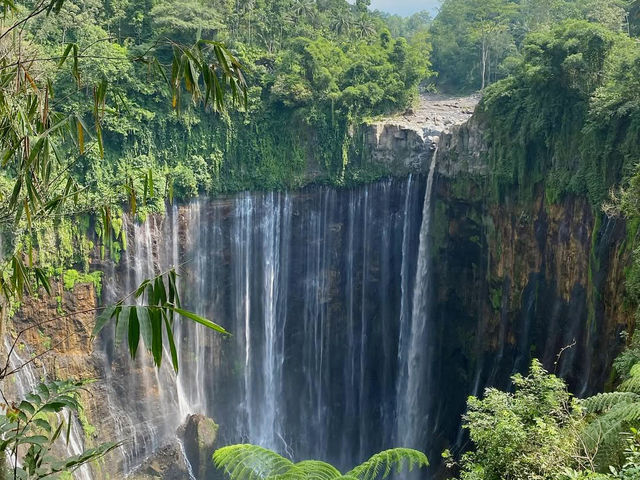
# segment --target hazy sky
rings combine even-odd
[[[429,10],[433,15],[440,3],[439,0],[372,0],[371,5],[372,9],[379,9],[379,10],[406,16],[422,10]]]

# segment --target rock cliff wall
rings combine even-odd
[[[128,225],[130,240],[121,265],[100,264],[108,279],[106,297],[128,292],[146,275],[188,256],[194,271],[186,276],[188,301],[242,332],[249,324],[246,315],[267,322],[252,324],[252,332],[229,345],[199,337],[203,332],[180,331],[187,374],[179,384],[169,371],[156,372],[146,361],[133,362],[115,353],[108,335],[96,346],[89,338],[97,300],[92,285],[79,285],[71,292],[56,284],[54,297],[26,301],[14,319],[9,338],[44,319],[56,319],[25,331],[19,342],[26,355],[50,349],[54,353],[34,362],[39,376],[100,378],[83,400],[87,407],[79,440],[87,445],[101,440],[127,439],[125,447],[94,468],[92,478],[115,478],[142,461],[139,478],[168,478],[204,468],[199,460],[189,467],[183,458],[204,456],[192,439],[165,445],[192,406],[214,413],[226,438],[232,438],[236,427],[249,437],[255,429],[267,439],[274,433],[302,431],[314,422],[316,433],[326,427],[327,436],[307,444],[302,438],[274,438],[311,455],[321,440],[340,451],[325,450],[342,462],[346,446],[363,455],[370,448],[387,448],[379,432],[394,436],[396,358],[408,296],[417,255],[427,170],[435,154],[437,159],[429,228],[432,287],[425,326],[428,330],[428,382],[435,393],[425,416],[431,458],[444,448],[465,445],[458,425],[467,397],[490,385],[508,387],[510,374],[526,369],[531,357],[541,358],[548,369],[566,377],[576,395],[585,395],[603,388],[609,378],[611,361],[622,346],[621,331],[632,329],[633,315],[624,307],[624,270],[630,258],[625,222],[605,217],[582,197],[567,197],[556,203],[546,201],[544,183],[535,186],[533,197],[520,197],[517,191],[498,197],[493,190],[483,126],[488,119],[470,115],[477,99],[431,98],[409,115],[363,125],[364,153],[358,160],[366,169],[392,171],[405,180],[390,180],[353,190],[307,189],[296,194],[244,195],[176,207],[165,218],[153,217],[144,225]],[[288,376],[303,385],[314,408],[302,427],[293,419],[278,420],[274,412],[251,424],[251,413],[269,391],[281,412],[294,411],[300,399],[267,375],[272,361],[285,386]],[[293,347],[275,342],[276,350],[265,347],[269,334],[281,335],[280,327]],[[220,385],[234,385],[247,401],[245,405]],[[374,420],[354,420],[352,413],[361,410]],[[332,352],[331,368],[316,353]],[[352,373],[339,380],[332,372],[345,370]],[[242,360],[254,356],[253,373]],[[346,322],[352,329],[335,328],[335,321]],[[311,371],[320,382],[307,382]],[[337,412],[326,426],[327,412]],[[192,250],[207,253],[194,259]],[[143,459],[155,450],[160,456]]]

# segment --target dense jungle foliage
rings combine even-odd
[[[0,127],[2,132],[1,225],[14,236],[2,273],[3,296],[18,297],[31,287],[44,286],[51,271],[36,267],[55,256],[76,261],[96,246],[83,237],[90,220],[71,220],[70,213],[91,213],[103,246],[115,258],[126,245],[120,218],[109,209],[125,203],[142,218],[147,210],[162,210],[165,199],[252,189],[296,188],[310,181],[347,185],[381,175],[352,162],[363,146],[352,128],[370,117],[403,111],[412,106],[420,86],[460,92],[484,89],[477,117],[488,129],[491,192],[497,200],[525,201],[542,185],[547,203],[558,202],[568,195],[587,196],[597,215],[605,202],[607,214],[626,216],[632,249],[640,220],[640,172],[637,168],[640,139],[640,3],[611,0],[445,0],[435,18],[419,13],[408,19],[370,11],[367,0],[258,0],[246,2],[227,0],[80,0],[3,3],[0,49],[2,54]],[[488,389],[482,399],[471,397],[464,420],[473,448],[464,455],[443,454],[461,480],[640,478],[640,337],[635,335],[614,366],[613,391],[580,400],[572,397],[562,380],[546,372],[534,361],[528,376],[514,375],[512,392]],[[42,478],[72,469],[117,447],[111,443],[62,462],[49,455],[65,424],[40,414],[79,409],[76,382],[46,385],[6,411],[2,419],[0,449],[16,456],[25,449],[21,478]],[[164,328],[177,370],[171,332],[174,313],[204,324],[208,321],[180,309],[174,271],[143,284],[134,296],[146,299],[147,307],[117,304],[101,316],[96,332],[113,319],[134,356],[142,338],[158,365],[162,356]],[[634,264],[628,269],[628,294],[632,304],[640,304],[640,252],[636,251]],[[234,109],[224,110],[222,84],[231,86]],[[50,8],[50,12],[20,22],[32,9]],[[65,130],[57,144],[46,143],[56,129]],[[45,241],[55,225],[62,234],[54,242]],[[72,197],[76,208],[61,205]],[[43,196],[52,184],[53,197]]]
[[[548,201],[554,203],[567,194],[586,195],[597,209],[608,197],[610,189],[622,178],[628,178],[637,164],[638,126],[638,67],[640,55],[637,39],[639,22],[638,2],[577,0],[527,1],[494,0],[486,2],[451,0],[444,3],[430,30],[433,46],[433,61],[440,87],[461,90],[483,88],[487,86],[480,109],[487,122],[493,192],[499,198],[522,192],[526,201],[541,182],[545,185]]]
[[[595,216],[625,216],[628,233],[623,249],[637,249],[637,228],[640,217],[639,202],[640,89],[638,84],[640,60],[638,2],[542,1],[445,1],[430,30],[433,47],[432,60],[440,88],[462,91],[483,88],[484,94],[476,115],[486,131],[490,170],[487,192],[496,201],[527,205],[543,189],[545,204],[559,203],[571,195],[589,199]],[[527,376],[515,375],[511,392],[488,389],[481,398],[470,397],[464,423],[474,448],[456,461],[449,451],[444,453],[445,460],[465,480],[532,479],[640,479],[640,453],[638,386],[639,335],[635,335],[616,362],[612,374],[616,390],[580,400],[572,397],[563,381],[545,372],[535,360]],[[634,250],[625,288],[630,305],[638,305],[640,251]],[[602,222],[596,221],[594,236]]]
[[[188,198],[197,194],[256,189],[275,189],[300,186],[312,176],[315,180],[341,184],[363,172],[348,172],[348,150],[354,146],[347,127],[368,116],[400,111],[408,107],[416,97],[418,85],[430,75],[427,35],[418,21],[395,29],[400,33],[417,32],[408,39],[393,36],[381,18],[369,12],[365,2],[290,0],[249,2],[180,0],[154,1],[121,1],[75,0],[66,2],[60,14],[30,22],[25,33],[36,58],[59,57],[68,43],[75,43],[81,53],[78,73],[82,87],[65,71],[56,71],[55,65],[47,65],[56,97],[53,101],[62,112],[80,114],[88,123],[92,117],[93,99],[90,89],[106,79],[109,83],[103,124],[104,161],[98,148],[87,149],[82,160],[74,166],[73,176],[100,198],[113,197],[116,186],[132,182],[142,192],[140,177],[152,168],[156,189],[163,190],[169,177],[175,197]],[[242,64],[249,89],[246,109],[219,115],[192,106],[189,96],[176,98],[179,114],[175,114],[162,78],[149,73],[148,50],[165,41],[191,44],[201,39],[222,41]],[[171,63],[171,48],[154,49],[159,63]]]

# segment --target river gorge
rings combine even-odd
[[[44,326],[42,336],[31,335],[32,344],[73,331],[76,339],[57,348],[55,372],[58,376],[87,374],[100,379],[86,399],[88,418],[76,441],[84,443],[113,438],[126,442],[99,467],[77,473],[80,478],[117,478],[153,458],[166,445],[176,441],[176,432],[189,415],[198,414],[214,419],[218,426],[216,445],[249,441],[298,459],[319,458],[346,469],[382,449],[401,445],[426,451],[433,465],[424,478],[436,478],[441,450],[464,448],[466,440],[460,426],[467,396],[481,393],[486,386],[508,387],[510,374],[526,370],[531,358],[541,358],[546,368],[566,378],[573,392],[581,397],[602,389],[630,318],[623,305],[623,276],[629,253],[624,249],[625,223],[592,210],[585,199],[571,196],[556,204],[545,202],[543,186],[537,186],[529,199],[515,194],[498,199],[489,198],[482,117],[449,99],[424,104],[415,115],[429,120],[417,125],[410,119],[384,121],[363,127],[370,155],[358,161],[385,164],[395,174],[375,182],[348,188],[313,185],[294,192],[248,192],[168,206],[166,215],[150,215],[144,223],[125,217],[127,247],[118,263],[95,259],[96,267],[104,271],[100,300],[89,284],[61,294],[63,309],[72,311],[115,301],[133,291],[142,281],[175,265],[180,273],[179,284],[184,306],[224,326],[232,335],[228,338],[183,320],[175,327],[181,372],[174,376],[168,355],[161,370],[155,370],[145,356],[133,361],[115,346],[108,331],[94,345],[90,341],[90,315],[63,327]],[[17,326],[56,307],[49,301],[28,302],[14,320]],[[200,478],[188,449],[181,444],[190,477]],[[77,357],[91,351],[91,362],[79,372]],[[38,378],[39,368],[52,369],[45,363],[24,371]]]

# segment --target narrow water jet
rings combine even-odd
[[[419,237],[419,246],[410,315],[401,313],[400,339],[398,357],[399,368],[396,399],[397,408],[395,434],[398,444],[406,447],[420,449],[424,448],[424,435],[429,419],[423,417],[429,413],[428,391],[431,387],[428,376],[429,372],[429,349],[428,328],[430,284],[430,265],[431,261],[430,246],[431,205],[433,193],[434,175],[436,170],[438,149],[436,143],[428,175],[422,212],[422,219]]]

